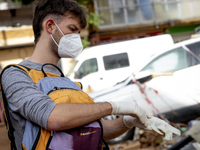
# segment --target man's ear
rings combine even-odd
[[[51,19],[47,19],[49,20],[46,20],[45,24],[45,28],[48,33],[51,34],[53,33],[56,27],[55,28],[55,24],[53,20]]]

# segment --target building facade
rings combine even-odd
[[[195,29],[200,25],[200,0],[88,0],[88,7],[89,11],[94,12],[98,17],[98,27],[91,25],[85,30],[81,34],[82,37],[89,36],[89,40],[92,46],[105,43],[115,42],[123,40],[134,39],[168,33],[172,35],[174,42],[177,42],[188,39],[195,33]],[[34,49],[34,45],[33,41],[34,37],[31,26],[32,22],[34,7],[34,3],[23,7],[21,4],[13,3],[12,0],[1,0],[0,3],[0,65],[3,67],[8,64],[10,60],[15,60],[14,63],[25,59],[29,57]]]
[[[138,38],[160,34],[168,33],[172,35],[175,42],[178,42],[190,38],[191,34],[195,34],[195,28],[200,25],[200,10],[199,8],[200,4],[200,0],[137,0],[93,0],[94,10],[96,14],[100,16],[100,20],[98,24],[98,30],[92,32],[94,36],[91,36],[91,38],[96,38],[96,43],[93,42],[94,46],[97,43],[108,42],[127,39]]]

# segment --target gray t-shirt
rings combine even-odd
[[[18,68],[14,67],[10,67],[3,73],[2,80],[2,84],[8,103],[9,107],[9,111],[12,124],[15,130],[14,134],[16,143],[17,149],[22,149],[21,145],[22,141],[23,135],[25,128],[26,119],[31,121],[45,128],[47,128],[47,121],[50,114],[54,108],[56,104],[52,101],[50,97],[41,92],[33,82],[29,75],[24,71]],[[26,60],[20,63],[20,65],[23,65],[32,68],[32,69],[41,70],[42,64],[36,63]],[[60,74],[58,70],[56,68],[48,66],[45,66],[45,71],[57,74]]]

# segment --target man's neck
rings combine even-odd
[[[45,43],[40,42],[39,41],[36,45],[35,49],[33,53],[29,59],[27,59],[33,62],[40,63],[40,64],[51,63],[55,65],[57,65],[59,60],[59,56],[58,58],[55,54],[49,52],[51,51],[49,50],[50,48],[49,46],[44,44]]]

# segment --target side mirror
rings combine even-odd
[[[141,71],[143,72],[138,72],[135,76],[135,78],[138,82],[143,83],[152,79],[152,74],[148,71]]]

